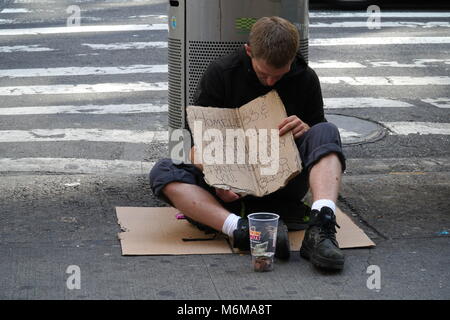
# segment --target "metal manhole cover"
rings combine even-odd
[[[342,142],[344,145],[349,144],[359,144],[377,141],[385,136],[385,128],[379,124],[375,122],[361,119],[355,117],[332,114],[327,114],[326,117],[328,121],[336,125],[340,132]]]

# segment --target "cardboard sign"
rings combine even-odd
[[[301,171],[301,160],[291,131],[280,137],[278,126],[287,116],[284,106],[276,91],[272,90],[271,92],[252,101],[239,108],[220,108],[191,106],[187,107],[187,118],[193,137],[196,150],[194,163],[202,163],[205,180],[209,185],[226,190],[231,190],[243,196],[248,194],[260,197],[272,193],[284,186]]]

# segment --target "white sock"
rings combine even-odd
[[[327,207],[331,208],[334,214],[335,214],[336,210],[336,206],[334,202],[331,200],[325,199],[322,199],[315,201],[312,205],[311,209],[320,211],[322,207],[326,206]]]
[[[226,219],[223,225],[222,230],[223,233],[226,234],[230,237],[234,236],[233,235],[233,233],[237,228],[239,219],[241,219],[242,218],[238,216],[233,213],[230,213],[228,217]]]

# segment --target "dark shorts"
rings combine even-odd
[[[263,197],[247,196],[235,201],[226,203],[216,196],[215,192],[215,188],[210,186],[205,182],[203,172],[191,164],[174,164],[171,159],[166,158],[159,161],[155,164],[150,173],[150,184],[152,191],[158,198],[171,205],[173,204],[165,197],[162,190],[165,186],[172,182],[180,182],[197,185],[208,191],[228,210],[238,215],[242,214],[244,209],[246,215],[253,212],[265,211],[278,213],[281,217],[302,205],[302,200],[308,191],[309,187],[308,179],[309,171],[313,165],[323,157],[331,153],[336,153],[341,161],[343,172],[345,169],[345,158],[343,154],[340,136],[337,128],[334,124],[327,122],[323,122],[311,127],[303,136],[295,140],[302,162],[303,169],[301,173],[288,182],[286,186],[270,194]]]

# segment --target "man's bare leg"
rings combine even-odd
[[[177,209],[187,216],[198,222],[211,227],[218,231],[222,231],[222,228],[226,219],[230,213],[207,191],[196,185],[178,182],[172,182],[165,186],[162,191]]]
[[[330,269],[341,270],[344,265],[345,257],[340,249],[336,239],[336,218],[332,211],[336,209],[335,203],[338,195],[342,173],[342,167],[339,159],[337,155],[333,153],[320,159],[318,163],[310,170],[310,185],[313,198],[312,212],[319,212],[312,215],[312,223],[306,231],[299,254],[306,259],[310,260],[315,266]]]
[[[342,174],[342,166],[338,157],[335,153],[331,153],[319,160],[319,162],[314,165],[310,171],[309,180],[313,201],[316,201],[322,199],[328,199],[336,203],[340,186]]]

